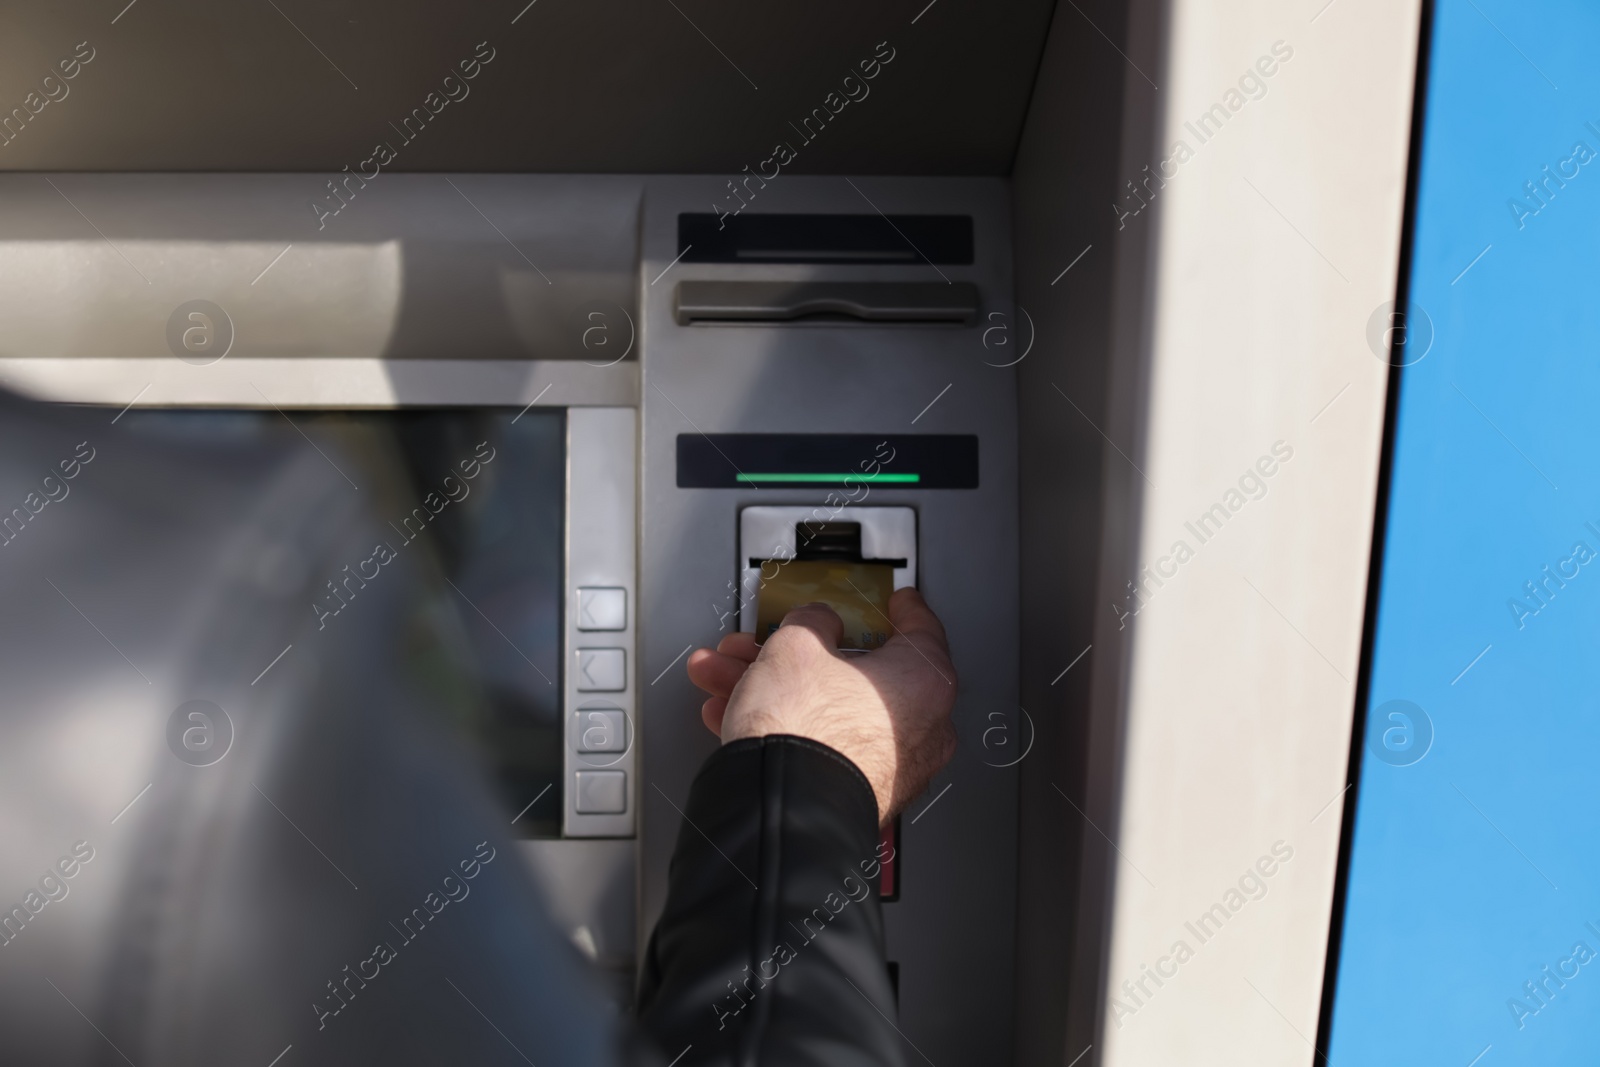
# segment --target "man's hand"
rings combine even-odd
[[[942,625],[916,589],[897,590],[889,601],[889,620],[894,634],[881,648],[867,653],[841,653],[837,647],[844,628],[839,616],[824,604],[805,605],[790,612],[762,647],[756,645],[753,634],[740,632],[723,638],[716,650],[700,648],[686,662],[690,680],[712,695],[702,706],[704,723],[726,743],[748,737],[788,733],[821,742],[847,757],[864,773],[876,794],[881,822],[885,823],[925,788],[930,779],[953,755],[957,742],[950,716],[956,693],[956,678]]]

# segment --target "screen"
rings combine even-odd
[[[1570,1067],[1595,1063],[1600,1001],[1600,819],[1591,766],[1600,746],[1600,441],[1595,248],[1600,247],[1600,70],[1591,53],[1600,35],[1600,6],[1575,0],[1541,3],[1537,19],[1513,0],[1441,0],[1434,21],[1417,191],[1406,358],[1396,404],[1385,531],[1358,782],[1337,945],[1327,1049],[1329,1067],[1385,1064]]]
[[[410,664],[438,696],[439,714],[467,738],[486,766],[515,833],[525,837],[559,837],[563,799],[562,666],[566,451],[564,411],[471,409],[364,412],[132,409],[120,418],[129,431],[204,444],[281,429],[286,418],[358,488],[365,507],[405,542],[408,555],[423,547],[438,581],[419,582],[400,632],[417,654]],[[452,653],[450,664],[432,652],[442,640]],[[358,626],[371,617],[352,611],[347,622]]]

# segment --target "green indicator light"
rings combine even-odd
[[[869,482],[912,484],[920,482],[920,473],[895,473],[881,472],[874,474],[858,473],[750,473],[738,472],[735,481],[746,484],[763,482],[782,483],[842,483],[851,478]]]

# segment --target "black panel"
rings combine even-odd
[[[685,213],[678,216],[678,247],[684,262],[733,263],[903,264],[924,263],[970,265],[974,256],[973,223],[969,216],[941,215],[818,214],[751,213],[730,216],[708,213]]]
[[[875,491],[898,489],[977,489],[979,482],[977,435],[761,434],[680,434],[677,439],[677,485],[681,488],[852,488],[865,484]]]

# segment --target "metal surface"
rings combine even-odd
[[[958,432],[980,434],[980,487],[969,491],[874,487],[862,503],[908,505],[918,511],[919,585],[947,625],[961,687],[955,715],[964,745],[903,821],[901,899],[885,906],[889,957],[899,964],[899,1026],[918,1047],[935,1052],[940,1067],[1008,1062],[1012,1031],[1017,775],[978,741],[991,712],[1012,723],[1017,713],[1017,590],[1016,389],[1011,357],[985,329],[872,326],[677,326],[669,285],[692,280],[969,282],[979,288],[986,327],[1010,314],[1010,219],[1004,182],[968,179],[785,179],[762,190],[751,210],[853,212],[872,204],[885,212],[973,214],[977,260],[972,266],[804,266],[677,263],[677,213],[702,210],[724,183],[715,177],[653,178],[647,187],[642,238],[643,423],[641,676],[644,684],[641,852],[641,931],[650,927],[663,904],[667,866],[691,778],[716,741],[699,723],[701,696],[685,679],[680,659],[693,644],[712,644],[738,625],[735,573],[739,509],[748,505],[815,505],[827,502],[827,490],[677,488],[674,443],[681,432]]]
[[[636,695],[638,670],[636,656],[637,586],[636,582],[637,414],[634,408],[575,408],[568,412],[568,495],[567,500],[566,651],[563,678],[567,732],[563,829],[567,837],[629,837],[635,833],[638,800]],[[622,813],[579,813],[577,775],[598,771],[626,774]],[[626,596],[626,614],[621,628],[585,629],[578,599],[582,588],[621,589]],[[620,660],[620,677],[586,679],[583,661],[585,649],[606,649],[608,659]],[[612,732],[614,716],[589,716],[586,711],[622,711],[626,734],[619,750]],[[609,735],[585,745],[584,733],[593,729]]]
[[[682,282],[676,288],[675,315],[678,325],[711,322],[745,321],[750,322],[801,320],[810,316],[830,316],[872,322],[971,325],[977,317],[979,294],[973,285],[931,283],[725,282]]]
[[[204,368],[189,365],[169,357],[146,359],[0,359],[0,385],[38,399],[114,405],[223,407],[352,408],[411,406],[612,406],[638,403],[638,364],[630,360],[604,368],[566,360],[416,360],[399,363],[378,359],[227,359]]]
[[[546,839],[519,841],[519,851],[533,871],[554,921],[575,946],[603,972],[607,989],[619,1009],[626,1010],[632,1003],[634,976],[636,843],[630,839]]]
[[[1078,0],[1079,9],[1060,8],[1050,34],[1013,175],[1018,316],[1038,331],[1019,365],[1019,495],[1021,534],[1021,700],[1038,727],[1034,749],[1020,765],[1018,918],[1015,1063],[1092,1067],[1101,1048],[1100,1027],[1109,911],[1116,864],[1119,754],[1129,630],[1118,628],[1101,592],[1117,595],[1135,557],[1142,478],[1124,455],[1139,425],[1144,383],[1145,281],[1155,220],[1139,217],[1122,224],[1109,209],[1152,156],[1163,93],[1139,73],[1160,59],[1166,0]],[[1103,29],[1122,54],[1111,53],[1103,39],[1081,33],[1084,17]]]
[[[358,176],[313,174],[0,174],[0,358],[173,359],[200,366],[222,359],[431,361],[561,359],[604,365],[637,355],[633,318],[639,179],[629,177],[454,174]],[[208,304],[204,323],[188,317],[199,300]]]

